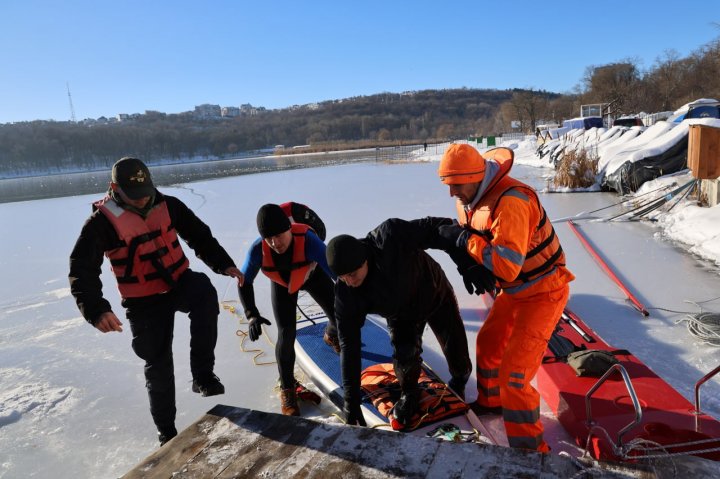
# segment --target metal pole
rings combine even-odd
[[[571,219],[567,223],[579,239],[582,244],[591,256],[608,276],[624,293],[638,311],[645,317],[649,316],[649,313],[642,303],[628,290],[615,274],[592,247]]]

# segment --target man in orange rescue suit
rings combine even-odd
[[[188,313],[190,320],[190,362],[192,377],[192,391],[207,397],[224,393],[224,387],[214,372],[217,321],[219,312],[217,292],[206,275],[189,269],[189,262],[179,242],[181,237],[215,273],[240,278],[241,274],[230,257],[213,236],[210,229],[179,199],[162,194],[155,189],[148,168],[139,159],[126,157],[115,163],[107,196],[93,205],[93,213],[84,225],[70,257],[69,279],[72,293],[84,318],[101,332],[122,332],[122,324],[103,295],[100,275],[104,254],[110,260],[133,336],[132,347],[137,356],[145,361],[144,371],[152,416],[161,445],[176,435],[175,420],[176,414],[175,385],[172,346],[175,312]]]
[[[473,409],[482,414],[502,414],[510,446],[546,452],[550,450],[543,438],[543,428],[539,416],[540,395],[530,384],[539,367],[549,339],[569,297],[569,282],[575,278],[565,265],[565,256],[552,225],[533,188],[508,176],[513,163],[513,151],[506,148],[495,148],[482,155],[470,145],[453,143],[442,157],[438,172],[442,182],[449,186],[450,195],[457,198],[458,224],[439,226],[439,232],[465,280],[467,288],[479,294],[496,287],[477,287],[478,282],[468,281],[480,269],[497,280],[496,286],[499,290],[488,316],[478,334],[476,342],[478,397]],[[457,260],[458,255],[467,253],[473,260],[469,265]]]
[[[315,213],[305,206],[297,203],[286,203],[281,206],[276,204],[265,204],[259,210],[257,216],[257,227],[260,235],[251,246],[241,270],[243,276],[240,281],[239,296],[249,323],[249,337],[254,342],[262,333],[262,324],[270,325],[270,321],[261,316],[255,302],[253,282],[261,270],[271,281],[271,300],[278,331],[275,353],[280,379],[280,398],[282,415],[299,416],[300,410],[297,401],[299,394],[302,399],[306,390],[294,377],[296,326],[296,310],[299,290],[306,290],[329,317],[323,340],[339,354],[340,350],[335,322],[334,297],[333,283],[335,276],[328,267],[325,255],[325,245],[310,225],[315,224],[321,235],[325,235],[324,226]]]

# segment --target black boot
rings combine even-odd
[[[158,433],[158,438],[161,447],[166,443],[177,435],[177,431],[175,427],[171,426],[172,427],[167,427],[159,428]]]
[[[403,392],[399,400],[395,404],[393,410],[394,419],[403,426],[407,426],[410,425],[412,419],[419,409],[419,390],[412,390],[414,391]]]
[[[455,393],[464,401],[465,399],[465,387],[468,380],[470,376],[470,371],[464,375],[460,377],[452,377],[448,383],[448,387]]]
[[[199,393],[204,397],[224,394],[225,388],[216,375],[211,374],[206,376],[195,379],[193,379],[192,386],[192,392]]]

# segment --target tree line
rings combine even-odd
[[[625,59],[605,65],[593,65],[586,67],[583,77],[573,93],[552,99],[531,90],[515,91],[510,100],[502,105],[495,119],[494,128],[508,128],[511,121],[520,121],[523,131],[532,132],[538,120],[552,120],[559,123],[562,119],[579,116],[581,105],[601,104],[603,116],[618,117],[624,115],[673,111],[685,104],[700,98],[720,99],[720,39],[715,39],[683,58],[674,50],[665,51],[649,68],[643,69],[639,61],[634,59]]]
[[[258,114],[219,119],[198,119],[187,113],[169,114],[150,112],[128,121],[111,124],[89,124],[66,122],[40,121],[0,124],[0,177],[7,177],[109,168],[119,157],[130,155],[139,157],[151,163],[163,161],[184,161],[190,158],[224,158],[277,145],[324,145],[331,149],[333,144],[369,143],[444,141],[468,136],[495,135],[514,130],[531,133],[539,121],[555,121],[578,116],[581,104],[600,103],[605,105],[604,112],[612,115],[673,110],[683,104],[701,97],[720,98],[720,40],[714,40],[683,59],[673,51],[667,52],[645,71],[635,60],[628,59],[601,66],[589,66],[575,91],[563,94],[531,89],[490,90],[465,88],[376,94],[273,110],[260,109]]]

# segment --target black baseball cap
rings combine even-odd
[[[150,172],[146,165],[140,159],[129,157],[124,157],[116,162],[113,166],[112,171],[112,182],[118,184],[125,195],[132,199],[138,199],[152,195],[155,189]]]

